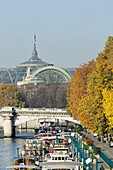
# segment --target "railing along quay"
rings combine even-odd
[[[113,167],[113,161],[108,158],[102,151],[100,151],[100,155],[98,159],[97,157],[95,160],[95,157],[92,151],[92,148],[93,150],[96,146],[93,144],[91,148],[91,151],[90,149],[86,149],[85,146],[85,145],[82,139],[77,133],[76,135],[72,136],[71,135],[71,139],[72,143],[71,142],[72,147],[72,151],[74,152],[76,159],[77,162],[81,162],[83,166],[83,169],[94,170],[99,170],[100,167],[101,170],[105,170],[104,169],[105,166],[109,166],[108,169],[112,169]],[[102,160],[102,161],[100,165],[100,160]]]

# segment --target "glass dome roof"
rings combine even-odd
[[[46,66],[52,65],[54,64],[50,64],[46,62],[42,61],[42,59],[38,58],[38,54],[36,50],[36,45],[34,42],[34,48],[32,52],[32,56],[29,60],[24,62],[17,65],[17,67],[22,67],[27,66],[28,68],[28,66],[32,67],[33,66],[37,66],[37,68],[45,67]]]
[[[31,58],[27,61],[24,62],[17,65],[16,68],[10,69],[4,68],[0,68],[0,81],[4,83],[4,84],[11,83],[17,83],[19,81],[23,81],[25,78],[27,74],[28,67],[30,67],[30,74],[32,75],[38,71],[42,70],[42,72],[34,77],[38,79],[45,80],[42,82],[45,82],[48,76],[48,78],[47,83],[50,78],[54,83],[57,79],[57,82],[61,82],[63,81],[65,82],[63,75],[63,69],[66,72],[68,72],[64,74],[66,75],[68,73],[71,77],[72,75],[71,71],[75,72],[73,71],[76,69],[64,69],[63,67],[61,73],[58,68],[53,67],[52,70],[50,69],[51,67],[48,68],[48,66],[55,66],[52,64],[50,64],[44,61],[40,58],[39,59],[38,54],[36,48],[36,44],[34,41],[34,49],[33,49]],[[54,79],[55,81],[52,80]],[[49,69],[46,69],[47,68]]]

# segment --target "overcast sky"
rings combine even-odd
[[[45,61],[49,63],[53,63],[56,67],[78,67],[81,63],[86,63],[92,59],[97,57],[98,53],[103,50],[108,36],[113,36],[113,0],[0,0],[0,67],[14,68],[17,65],[27,60],[31,57],[32,51],[33,50],[34,34],[38,35],[37,36],[37,48],[40,58]]]

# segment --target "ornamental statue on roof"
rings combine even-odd
[[[27,76],[26,74],[26,77],[23,77],[23,81],[18,81],[17,84],[18,85],[28,84],[32,82],[32,78],[33,78],[31,74],[30,73],[30,66],[28,66],[28,68],[26,72]]]

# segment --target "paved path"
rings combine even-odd
[[[97,137],[95,137],[91,134],[85,133],[87,132],[82,131],[82,133],[84,133],[87,137],[92,139],[94,141],[94,145],[97,147],[101,148],[101,151],[113,161],[113,147],[109,147],[109,143],[103,143],[100,141],[98,141]]]
[[[98,138],[93,136],[92,134],[89,134],[83,131],[81,132],[87,136],[87,137],[92,139],[94,141],[94,145],[97,147],[101,148],[101,151],[109,158],[113,161],[113,147],[109,147],[109,143],[104,143],[100,141],[98,141]],[[103,163],[101,159],[98,159],[98,168],[99,170],[102,168],[100,168],[102,164],[104,167],[104,169],[107,169],[106,164],[104,164],[104,161]],[[96,170],[96,166],[94,164],[94,170]]]

